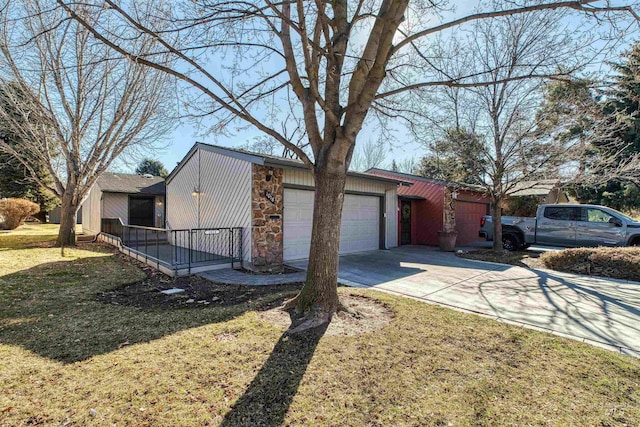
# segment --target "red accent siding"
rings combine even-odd
[[[368,173],[411,182],[413,186],[400,186],[397,192],[399,197],[406,196],[423,197],[425,200],[412,200],[412,222],[411,226],[412,244],[417,244],[438,246],[437,232],[443,229],[444,194],[445,184],[438,182],[431,182],[420,179],[420,177],[412,178],[407,175],[384,171],[373,170]],[[456,227],[459,233],[457,244],[462,245],[481,240],[477,237],[480,227],[480,217],[486,213],[491,200],[481,193],[467,190],[459,190],[456,205]],[[398,219],[398,244],[400,244],[401,223]]]

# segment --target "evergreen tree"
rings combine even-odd
[[[417,174],[429,178],[479,185],[483,184],[481,177],[487,162],[483,153],[483,144],[479,136],[464,129],[454,129],[447,130],[444,139],[431,144],[430,149],[431,153],[423,157],[418,167]]]
[[[0,198],[23,198],[32,201],[40,206],[40,211],[36,218],[44,221],[46,213],[54,208],[59,202],[58,198],[31,178],[31,175],[25,166],[12,156],[4,152],[0,151]],[[19,137],[14,134],[6,123],[0,122],[0,138],[14,147],[20,147],[21,142]],[[31,165],[43,178],[43,180],[49,182],[51,179],[46,169],[36,164]],[[0,108],[6,110],[12,108],[10,104],[5,100],[3,88],[0,88]]]
[[[611,64],[616,74],[613,77],[614,85],[605,94],[605,98],[601,103],[603,112],[614,120],[623,120],[624,126],[618,126],[614,136],[622,142],[623,149],[616,152],[617,161],[621,162],[640,152],[640,42],[636,42],[630,49],[622,55],[622,62]],[[640,187],[633,182],[619,179],[611,179],[604,185],[597,188],[591,188],[587,186],[577,186],[572,190],[579,202],[601,204],[614,208],[624,210],[640,207]],[[609,148],[606,142],[594,145],[593,150],[607,152]]]
[[[169,173],[161,162],[153,159],[145,158],[140,163],[136,169],[135,172],[140,175],[148,174],[165,178],[169,175]]]

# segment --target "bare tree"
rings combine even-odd
[[[351,169],[358,171],[364,171],[381,166],[385,160],[387,152],[387,148],[383,140],[373,140],[369,139],[369,140],[355,149],[351,164]]]
[[[634,14],[631,6],[611,7],[595,1],[558,1],[526,3],[509,2],[507,9],[484,4],[484,10],[457,18],[446,19],[445,2],[396,0],[355,1],[235,1],[219,2],[211,0],[168,2],[157,0],[153,14],[140,13],[138,1],[87,1],[78,7],[76,1],[56,0],[69,14],[92,31],[95,37],[122,54],[135,57],[139,63],[170,73],[197,90],[196,99],[188,103],[194,114],[215,116],[217,130],[224,131],[233,122],[241,121],[271,136],[298,156],[308,167],[315,177],[315,204],[309,263],[305,285],[297,297],[287,305],[308,313],[307,327],[327,322],[340,306],[337,290],[339,235],[346,177],[353,154],[356,140],[370,111],[390,117],[401,115],[412,106],[403,103],[403,93],[441,86],[483,86],[486,82],[455,77],[442,77],[433,66],[429,51],[433,37],[454,28],[492,17],[536,13],[540,11],[568,9],[594,16],[617,18]],[[132,32],[153,37],[156,43],[156,53],[170,52],[177,64],[167,65],[154,56],[130,51],[120,39],[85,17],[87,4],[108,9],[110,20],[117,20]],[[159,18],[173,26],[171,31],[156,27]],[[281,108],[281,114],[273,114],[274,106]],[[608,26],[610,21],[594,21]],[[309,146],[309,155],[301,146]]]
[[[516,191],[535,185],[536,180],[547,178],[568,180],[588,179],[584,162],[590,158],[589,179],[593,179],[595,170],[612,172],[609,157],[588,155],[590,144],[586,142],[587,138],[613,148],[620,145],[613,137],[616,122],[597,115],[593,110],[589,115],[592,120],[580,138],[567,134],[567,127],[575,126],[576,115],[553,121],[549,115],[538,114],[547,80],[569,81],[572,74],[589,64],[600,52],[579,50],[582,41],[562,26],[554,13],[546,11],[536,15],[513,15],[477,22],[473,27],[470,46],[453,65],[444,63],[440,69],[443,74],[456,75],[475,66],[491,72],[470,78],[478,82],[490,80],[491,84],[444,88],[436,104],[444,114],[432,114],[442,139],[446,139],[453,154],[465,166],[469,179],[482,186],[491,198],[494,233],[493,250],[502,251],[501,207],[503,201]],[[597,104],[587,105],[583,103],[580,107],[584,115]],[[437,135],[431,127],[427,132]],[[433,141],[426,140],[427,145],[434,145]]]
[[[0,76],[10,108],[0,110],[0,119],[7,123],[12,133],[20,137],[20,145],[16,146],[0,140],[0,149],[16,157],[30,172],[35,180],[52,191],[61,201],[61,224],[57,242],[61,245],[75,245],[75,228],[77,211],[96,179],[124,152],[138,146],[151,146],[172,126],[163,104],[171,76],[136,63],[135,58],[126,58],[95,40],[90,31],[71,18],[62,10],[43,0],[4,1],[1,10],[0,46],[2,70]],[[149,37],[131,40],[128,46],[144,53],[150,46]],[[101,11],[85,11],[87,22],[105,21]],[[52,182],[44,179],[33,164],[43,165],[52,177]],[[119,30],[114,26],[108,26],[111,33]]]

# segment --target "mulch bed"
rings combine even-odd
[[[542,261],[547,268],[565,272],[626,280],[640,281],[640,247],[599,247],[597,248],[578,248],[566,249],[562,251],[545,253],[541,258]]]
[[[187,276],[172,278],[158,271],[147,265],[120,253],[116,253],[123,261],[134,264],[145,271],[147,277],[141,281],[98,294],[96,300],[108,304],[130,306],[146,309],[161,308],[167,309],[182,308],[228,307],[248,303],[257,303],[261,306],[261,300],[268,300],[264,305],[265,310],[282,304],[285,299],[292,297],[302,288],[303,283],[263,286],[233,285],[215,283],[206,279],[195,276]],[[185,289],[185,292],[169,295],[160,292],[173,288]],[[285,294],[274,301],[270,297],[276,294]]]
[[[540,252],[532,251],[528,250],[522,251],[504,252],[498,253],[488,249],[484,249],[475,251],[460,253],[455,254],[462,258],[490,262],[514,265],[527,268],[546,268],[540,258],[541,254]]]
[[[180,308],[228,307],[248,303],[259,303],[271,295],[286,293],[288,298],[294,296],[301,288],[303,284],[295,284],[264,286],[231,285],[215,283],[197,276],[181,277],[172,279],[165,276],[153,275],[139,282],[98,294],[97,300],[104,303],[118,305],[133,306],[144,309],[161,308],[171,309]],[[180,288],[186,292],[169,295],[160,292],[165,289]],[[286,297],[283,297],[269,303],[267,308],[281,304]]]
[[[572,248],[559,251],[547,252],[536,252],[532,250],[497,253],[490,250],[481,250],[457,254],[463,258],[507,264],[536,269],[540,268],[591,276],[612,278],[625,280],[640,281],[640,248],[634,247],[600,247],[596,248]]]

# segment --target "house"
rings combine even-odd
[[[200,143],[196,143],[166,180],[167,209],[166,214],[167,227],[174,229],[200,229],[230,227],[242,227],[242,256],[246,267],[258,270],[266,270],[276,268],[286,261],[308,258],[311,236],[314,196],[314,178],[302,161]],[[346,183],[341,232],[340,254],[397,247],[397,188],[402,180],[353,172],[349,172]]]
[[[514,189],[509,193],[509,197],[536,196],[541,204],[547,204],[568,203],[569,199],[564,191],[562,191],[562,186],[559,181],[552,179],[546,179],[548,180],[526,181],[522,181],[516,184]]]
[[[51,224],[60,224],[61,220],[61,207],[57,206],[51,210],[47,215],[47,222]],[[78,225],[82,224],[82,207],[80,207],[77,213],[77,217],[76,222]]]
[[[562,189],[562,185],[559,181],[551,179],[546,180],[526,181],[517,182],[509,192],[509,197],[501,202],[502,214],[509,216],[535,216],[537,209],[540,204],[545,204],[568,203],[570,199]]]
[[[115,173],[104,173],[97,180],[91,189],[82,205],[82,222],[84,231],[90,233],[99,233],[101,229],[101,219],[106,218],[120,218],[123,224],[152,227],[164,227],[165,205],[165,186],[163,178],[149,175],[138,175]]]
[[[368,174],[410,182],[412,186],[403,186],[398,189],[398,234],[397,239],[399,245],[417,244],[426,245],[438,245],[438,232],[443,230],[445,212],[447,211],[445,204],[445,193],[447,189],[455,194],[454,208],[456,228],[458,232],[456,245],[465,245],[482,240],[478,235],[481,217],[490,213],[490,198],[482,193],[482,188],[463,184],[433,179],[397,172],[374,168],[367,171]]]

